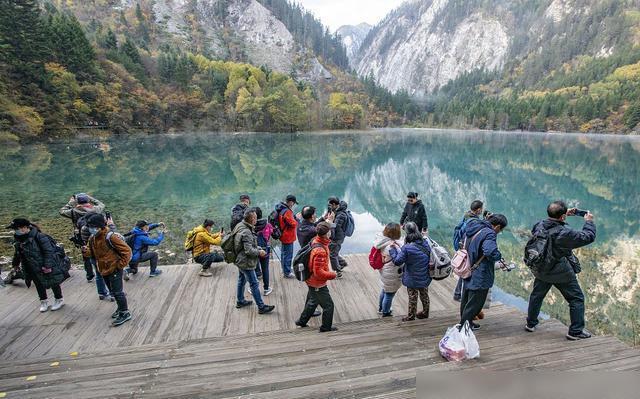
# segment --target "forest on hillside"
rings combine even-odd
[[[308,21],[315,33],[306,32],[301,41],[325,53],[333,79],[316,84],[298,80],[293,76],[270,70],[266,65],[252,65],[240,60],[217,59],[195,48],[186,50],[159,40],[162,35],[152,15],[152,10],[141,5],[121,10],[114,21],[93,19],[85,26],[70,11],[50,2],[42,3],[36,0],[0,0],[0,141],[8,142],[45,137],[72,135],[83,129],[107,129],[118,134],[138,129],[152,132],[163,132],[177,130],[242,130],[287,132],[316,129],[348,129],[385,126],[402,123],[402,116],[392,108],[398,103],[389,92],[370,82],[365,84],[340,67],[347,59],[342,57],[344,49],[315,19]],[[309,15],[292,8],[286,15],[292,28],[297,28]],[[265,1],[273,10],[284,14],[283,2]]]

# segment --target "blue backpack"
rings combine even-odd
[[[354,219],[350,211],[346,211],[347,217],[347,221],[344,228],[345,234],[347,237],[351,237],[353,235],[355,228],[355,224]]]
[[[464,235],[467,224],[470,219],[466,219],[466,221],[464,217],[456,227],[455,226],[453,237],[453,246],[455,251],[456,251],[460,248],[460,244],[464,238]]]

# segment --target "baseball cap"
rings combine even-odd
[[[4,228],[14,230],[19,228],[22,227],[28,227],[32,224],[31,223],[30,221],[24,218],[16,218],[12,220],[11,224],[8,225]]]

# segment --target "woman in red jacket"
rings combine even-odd
[[[319,332],[337,331],[337,327],[332,327],[334,305],[327,286],[327,281],[336,278],[336,272],[331,271],[329,264],[329,244],[331,240],[331,233],[332,225],[326,222],[322,222],[317,225],[317,236],[313,239],[311,244],[313,248],[309,259],[309,263],[312,274],[306,281],[309,289],[306,301],[305,307],[300,317],[295,323],[298,327],[306,327],[309,320],[319,304],[322,309],[322,325]]]

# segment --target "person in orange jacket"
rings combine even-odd
[[[319,304],[322,309],[322,324],[319,330],[321,332],[335,331],[338,329],[332,326],[334,309],[334,305],[327,286],[327,281],[335,279],[338,275],[330,269],[329,252],[329,244],[331,240],[332,223],[322,222],[317,225],[317,236],[312,240],[311,244],[313,248],[309,258],[309,263],[311,272],[311,276],[305,281],[308,286],[308,292],[304,309],[295,324],[300,327],[307,327],[307,323],[314,313]]]

